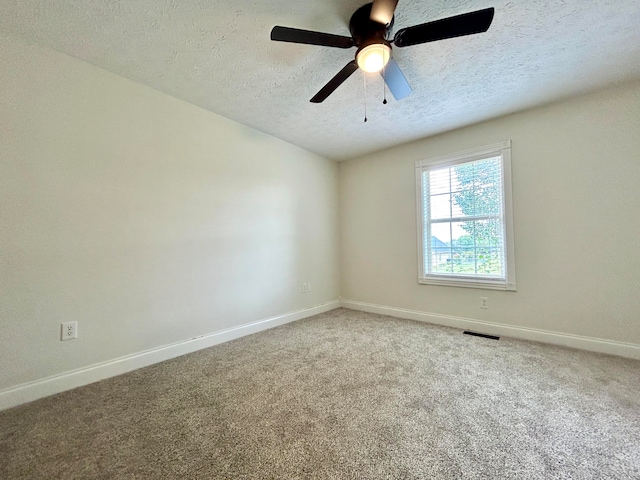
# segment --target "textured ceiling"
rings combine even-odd
[[[347,35],[349,17],[365,0],[0,0],[0,28],[96,65],[275,136],[331,159],[344,159],[616,83],[640,78],[640,1],[636,0],[549,0],[541,1],[467,0],[400,0],[396,12],[395,29],[489,7],[497,9],[493,23],[487,33],[394,50],[394,56],[414,90],[403,100],[382,105],[383,83],[377,75],[366,77],[367,124],[363,122],[365,89],[363,75],[359,70],[322,104],[310,104],[309,99],[352,58],[356,51],[269,41],[270,31],[274,24]]]

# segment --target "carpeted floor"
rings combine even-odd
[[[340,309],[51,397],[0,413],[0,479],[140,478],[235,479],[556,479],[640,479],[640,362],[631,360],[504,338],[497,341],[464,335],[459,330]]]

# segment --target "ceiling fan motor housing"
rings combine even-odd
[[[349,23],[349,29],[355,44],[358,48],[358,51],[371,44],[384,44],[391,47],[390,43],[386,40],[387,34],[393,24],[393,18],[388,25],[381,24],[370,19],[372,2],[359,8],[352,16]]]

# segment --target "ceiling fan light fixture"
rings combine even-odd
[[[375,73],[381,71],[389,61],[391,54],[391,50],[390,46],[384,43],[373,43],[364,47],[357,52],[356,57],[358,67],[364,71],[370,73]]]
[[[392,45],[399,48],[480,33],[487,31],[493,20],[495,8],[488,8],[399,29],[391,38],[391,32],[398,0],[373,0],[354,11],[349,22],[350,36],[346,36],[288,27],[274,26],[271,32],[271,40],[348,49],[358,47],[355,58],[347,63],[310,101],[314,103],[321,103],[330,95],[357,70],[373,73],[384,71],[383,78],[384,82],[397,100],[403,98],[411,92],[411,88],[400,68],[391,56]]]

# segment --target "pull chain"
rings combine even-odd
[[[364,95],[364,122],[367,122],[367,113],[366,104],[367,94],[366,75],[363,70],[363,75]]]
[[[384,66],[382,71],[383,85],[383,104],[387,105],[386,92],[386,66]]]

